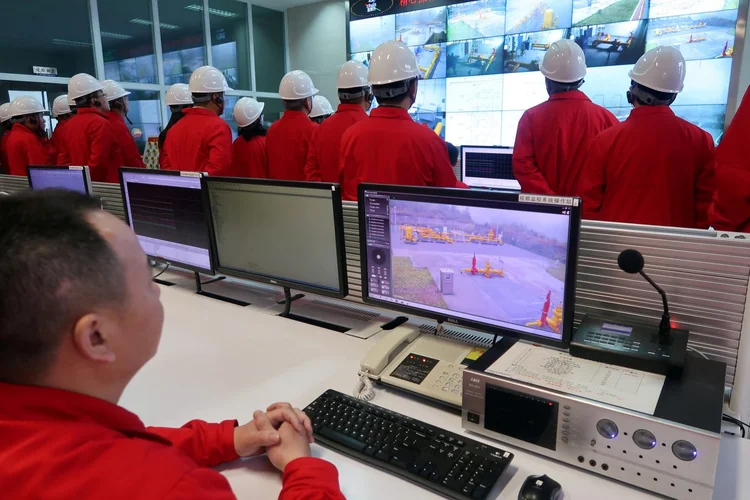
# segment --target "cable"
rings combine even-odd
[[[353,393],[353,397],[368,402],[375,398],[375,392],[371,381],[369,377],[369,372],[370,371],[366,370],[361,373],[358,381],[354,389]]]
[[[722,419],[724,421],[732,423],[738,426],[741,430],[742,438],[744,439],[746,435],[745,427],[750,427],[745,423],[736,418],[726,414],[723,414]]]
[[[710,359],[706,354],[690,346],[689,345],[686,349],[699,355],[705,359],[708,360]]]
[[[152,279],[155,279],[159,277],[163,274],[169,269],[170,265],[171,264],[167,263],[164,269],[154,276],[153,277]]]

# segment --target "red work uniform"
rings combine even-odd
[[[359,104],[340,104],[336,113],[315,129],[309,149],[305,169],[305,176],[307,181],[339,182],[339,164],[341,153],[341,142],[344,134],[349,127],[367,118],[367,114]]]
[[[513,156],[513,170],[523,192],[537,194],[576,196],[580,194],[577,188],[580,176],[588,156],[590,143],[599,133],[618,123],[617,118],[609,111],[595,104],[580,90],[552,94],[548,101],[531,108],[524,113],[518,126]]]
[[[8,164],[7,151],[6,146],[12,130],[7,130],[0,138],[0,163],[2,166],[4,172],[7,173],[9,169]]]
[[[91,181],[119,183],[119,168],[124,165],[120,147],[114,137],[114,131],[104,115],[95,108],[79,108],[77,114],[69,120],[62,138],[57,160],[58,165],[67,166],[73,165],[80,166],[89,166]]]
[[[146,427],[137,416],[114,404],[85,395],[56,389],[0,383],[0,464],[0,488],[3,498],[74,498],[78,500],[138,498],[142,500],[200,498],[235,499],[226,477],[209,468],[238,458],[234,444],[235,421],[226,421],[216,425],[194,420],[180,429]],[[345,500],[338,486],[338,472],[332,464],[317,458],[299,458],[289,463],[284,471],[280,500],[316,499],[325,500]]]
[[[115,111],[111,110],[107,115],[107,119],[112,126],[117,141],[122,152],[124,166],[138,168],[146,168],[141,155],[126,123],[124,118]]]
[[[707,213],[714,188],[714,144],[710,135],[698,127],[676,116],[668,106],[645,106],[634,109],[626,121],[603,132],[592,141],[590,155],[581,184],[584,217],[606,221],[704,229],[708,227]]]
[[[369,119],[356,124],[348,129],[342,140],[339,181],[342,187],[342,195],[345,200],[357,200],[359,183],[371,183],[420,186],[447,187],[456,188],[458,181],[450,164],[446,143],[430,129],[415,123],[406,110],[394,107],[379,107],[372,111]]]
[[[746,142],[750,136],[750,92],[747,92],[734,118],[716,151],[716,187],[713,198],[713,202],[709,209],[709,222],[715,229],[725,231],[750,232],[750,161]]]
[[[270,179],[299,181],[305,181],[305,167],[309,148],[313,133],[317,129],[317,124],[311,121],[308,116],[299,111],[286,110],[280,120],[272,124],[267,134],[268,172]]]
[[[162,169],[198,172],[206,172],[212,176],[231,176],[232,162],[232,134],[229,125],[213,111],[202,107],[194,107],[183,110],[184,117],[169,130],[168,141],[164,143]]]
[[[62,136],[66,127],[67,123],[69,119],[64,120],[58,120],[52,135],[52,142],[57,152],[59,152],[61,147]]]
[[[256,136],[248,141],[240,135],[235,141],[232,148],[232,156],[233,160],[232,175],[240,177],[257,178],[268,178],[268,163],[266,141],[266,136]]]
[[[13,134],[9,138],[6,143],[6,154],[8,162],[7,170],[10,175],[21,176],[27,176],[27,165],[55,165],[54,158],[49,155],[49,151],[45,146],[41,137],[25,126],[19,123],[14,123],[12,130]]]

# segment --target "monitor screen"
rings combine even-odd
[[[462,154],[462,172],[463,182],[473,187],[484,187],[515,190],[520,190],[521,188],[513,173],[512,162],[513,148],[474,146],[463,146],[461,150]]]
[[[363,299],[367,302],[456,324],[462,324],[496,333],[527,337],[543,343],[566,344],[572,335],[576,261],[581,215],[579,199],[506,193],[389,186],[361,185],[359,197],[361,255],[363,282]]]
[[[34,190],[39,190],[52,188],[65,189],[77,192],[86,195],[93,195],[88,167],[73,166],[69,167],[59,167],[29,166],[27,170],[30,187]]]
[[[305,291],[339,297],[346,296],[347,290],[341,195],[338,184],[271,181],[252,179],[213,178],[207,177],[203,180],[211,218],[217,270],[225,274]]]
[[[121,185],[124,207],[128,223],[135,232],[144,251],[150,257],[183,268],[213,275],[208,224],[201,192],[200,174],[195,173],[167,172],[156,172],[139,169],[120,169]]]

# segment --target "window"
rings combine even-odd
[[[264,118],[264,124],[267,126],[280,119],[284,111],[282,100],[277,98],[257,98],[259,102],[265,103],[263,114]]]
[[[98,0],[98,8],[100,24],[101,39],[104,61],[105,78],[121,82],[131,82],[151,84],[158,83],[154,50],[150,0]]]
[[[25,95],[28,95],[38,100],[51,114],[45,115],[46,129],[50,135],[58,121],[51,117],[52,105],[56,97],[67,93],[67,86],[59,84],[47,84],[7,81],[0,81],[0,103],[11,102],[14,98]]]
[[[188,83],[191,75],[194,70],[206,64],[206,56],[203,26],[204,15],[203,10],[203,4],[201,0],[159,0],[160,33],[161,33],[165,82],[166,86],[176,83]]]
[[[141,153],[143,153],[149,137],[158,137],[162,126],[160,114],[160,93],[157,91],[132,91],[129,97],[130,107],[128,115],[130,122],[128,126],[135,141],[138,146]]]
[[[283,12],[252,5],[252,24],[256,74],[256,90],[262,92],[278,92],[280,82],[286,72],[285,55],[284,16]]]
[[[248,28],[247,20],[248,4],[232,0],[209,0],[209,18],[210,16],[212,64],[224,73],[230,87],[235,89],[250,90],[250,68]]]

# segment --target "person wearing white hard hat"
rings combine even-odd
[[[18,176],[26,176],[28,165],[55,165],[55,158],[50,153],[43,141],[46,137],[45,128],[44,114],[48,112],[37,100],[30,96],[21,96],[14,99],[10,104],[9,112],[14,125],[6,144],[6,154],[8,162],[8,174]]]
[[[340,69],[337,80],[338,95],[340,103],[335,114],[318,127],[314,132],[308,153],[305,169],[306,181],[339,182],[339,166],[341,147],[341,141],[345,132],[354,124],[366,119],[374,98],[371,91],[368,79],[369,69],[359,61],[347,61]]]
[[[587,72],[585,57],[582,49],[574,41],[563,39],[552,44],[546,52],[540,67],[541,73],[545,78],[549,100],[525,111],[518,126],[513,156],[513,167],[514,175],[525,193],[565,196],[575,196],[579,194],[577,187],[590,143],[599,133],[619,122],[609,110],[595,104],[580,90]]]
[[[279,91],[285,110],[282,118],[271,125],[266,138],[268,154],[269,179],[305,181],[305,166],[313,133],[317,125],[308,118],[313,108],[313,97],[319,92],[306,72],[296,70],[285,75],[280,84]]]
[[[211,66],[203,66],[194,71],[190,78],[189,87],[194,106],[183,110],[184,117],[170,129],[169,140],[165,142],[164,153],[164,165],[170,170],[205,172],[213,176],[230,176],[232,165],[231,151],[232,147],[232,133],[228,124],[221,118],[225,105],[225,92],[230,90],[224,75],[220,70]]]
[[[582,182],[582,189],[584,217],[606,221],[703,229],[708,228],[708,209],[714,190],[714,170],[715,152],[713,138],[702,129],[676,116],[670,107],[684,87],[686,68],[685,60],[678,50],[669,45],[653,49],[642,56],[629,73],[632,85],[626,95],[633,108],[627,120],[599,134],[592,142]]]
[[[329,100],[323,96],[317,95],[313,97],[313,109],[309,116],[312,121],[319,125],[321,124],[335,112]]]
[[[268,178],[268,162],[266,142],[267,131],[263,124],[263,112],[265,104],[248,97],[243,97],[236,104],[233,111],[233,117],[239,128],[237,138],[234,142],[232,150],[233,165],[232,175],[240,177],[257,178]]]
[[[57,121],[57,122],[52,135],[52,142],[56,150],[59,151],[61,144],[62,136],[68,122],[74,116],[69,104],[68,98],[67,94],[56,97],[53,103],[52,115]]]
[[[112,80],[104,80],[102,83],[103,89],[107,97],[109,104],[110,110],[107,114],[107,118],[115,133],[115,137],[119,145],[122,152],[123,162],[123,166],[137,168],[146,168],[142,156],[126,122],[130,122],[128,115],[130,109],[128,96],[132,93],[123,88],[120,84]]]
[[[169,108],[171,113],[169,121],[166,127],[161,132],[158,140],[160,169],[169,170],[168,159],[164,153],[164,148],[169,131],[178,121],[184,117],[183,111],[193,106],[192,95],[189,89],[189,84],[178,83],[171,86],[166,93],[166,104]]]
[[[347,200],[357,200],[358,184],[362,182],[419,186],[456,187],[458,182],[451,166],[445,141],[427,127],[417,124],[408,113],[408,109],[416,102],[421,71],[415,55],[404,43],[389,40],[377,47],[371,59],[368,79],[379,106],[371,112],[370,117],[350,127],[343,136],[341,150],[339,179],[342,186],[342,196]]]
[[[2,172],[6,174],[8,169],[7,167],[6,144],[11,132],[12,127],[12,123],[10,115],[10,103],[5,103],[0,106],[0,167],[2,167]]]
[[[68,84],[68,98],[73,100],[76,105],[75,116],[66,124],[64,133],[61,138],[57,161],[58,165],[88,165],[92,181],[115,183],[119,182],[119,168],[124,165],[121,148],[115,137],[115,131],[106,116],[110,108],[102,83],[89,74],[81,73],[72,77]]]

